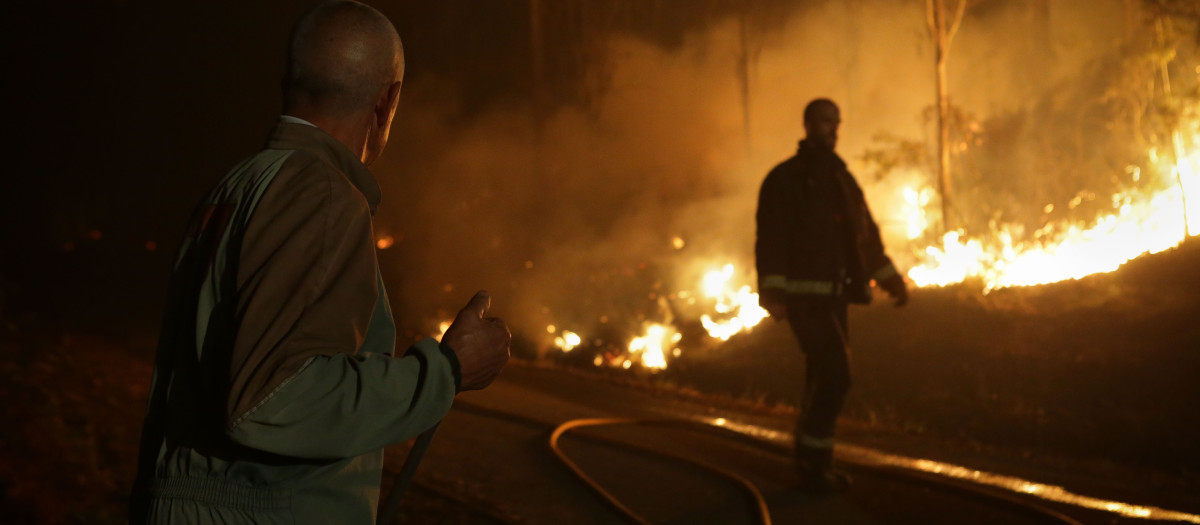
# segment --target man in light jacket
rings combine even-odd
[[[396,331],[376,258],[371,219],[382,196],[369,166],[385,148],[401,87],[404,67],[402,44],[391,22],[375,9],[353,1],[341,0],[320,4],[306,13],[293,29],[283,87],[284,112],[263,150],[234,167],[202,201],[194,213],[172,275],[130,508],[132,523],[374,523],[385,446],[412,438],[436,424],[447,412],[457,391],[485,388],[508,360],[510,335],[504,322],[484,316],[491,302],[485,291],[477,294],[459,314],[440,342],[427,338],[394,355]]]

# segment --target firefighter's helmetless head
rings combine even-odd
[[[832,150],[836,147],[840,122],[840,112],[837,106],[833,101],[823,98],[819,98],[810,102],[806,107],[804,113],[804,124],[807,140],[818,146]]]

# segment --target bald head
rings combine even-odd
[[[284,112],[290,114],[298,110],[320,113],[332,117],[342,117],[368,110],[382,90],[402,79],[404,68],[402,43],[393,25],[383,14],[369,6],[349,0],[334,0],[319,4],[304,14],[293,30],[288,50],[287,69],[283,83]]]

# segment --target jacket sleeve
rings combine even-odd
[[[899,273],[891,260],[886,254],[877,224],[873,218],[863,192],[852,176],[850,179],[854,185],[854,189],[861,202],[863,213],[863,230],[866,236],[863,244],[867,278],[878,282],[896,275]]]
[[[237,278],[237,328],[230,362],[225,433],[236,442],[262,451],[304,458],[348,458],[410,437],[433,425],[449,409],[455,390],[451,361],[431,339],[417,344],[401,357],[392,356],[393,334],[383,346],[389,351],[361,352],[380,294],[369,207],[362,196],[341,173],[324,163],[297,157],[294,165],[285,165],[263,195],[245,231]]]
[[[379,354],[315,356],[257,407],[235,424],[229,434],[234,441],[252,448],[292,457],[319,459],[353,457],[411,438],[433,426],[450,408],[455,390],[450,364],[434,339],[425,339],[413,345],[403,357]]]
[[[762,303],[782,301],[786,295],[788,259],[788,228],[792,226],[789,220],[787,194],[783,191],[779,168],[775,168],[765,179],[760,190],[756,219],[756,236],[755,251],[759,293]]]

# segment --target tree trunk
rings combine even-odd
[[[952,20],[947,20],[947,14],[942,0],[927,0],[927,23],[935,48],[935,67],[938,116],[937,120],[938,130],[938,152],[939,160],[938,189],[941,197],[942,227],[944,233],[952,230],[953,222],[952,189],[949,126],[949,109],[947,71],[947,62],[950,46],[962,20],[967,0],[959,0]]]
[[[952,229],[951,206],[951,198],[949,136],[949,128],[948,117],[949,109],[946,72],[946,30],[945,15],[942,0],[932,0],[932,19],[935,55],[936,94],[938,111],[937,116],[938,138],[937,142],[938,154],[938,189],[941,201],[942,228],[944,233]]]
[[[949,125],[948,120],[949,106],[947,94],[946,64],[943,46],[938,45],[936,71],[937,79],[938,119],[939,176],[938,181],[939,191],[941,198],[943,233],[952,229],[952,221],[950,213],[951,205],[950,193],[952,189],[950,179],[951,170],[949,144]]]
[[[742,113],[742,121],[744,145],[747,155],[751,155],[752,149],[751,120],[751,109],[750,90],[752,59],[749,41],[750,37],[747,25],[747,15],[744,11],[739,18],[739,43],[738,68],[739,90]]]
[[[1183,147],[1182,136],[1178,129],[1176,118],[1171,118],[1171,130],[1172,150],[1177,182],[1180,188],[1184,236],[1185,240],[1190,234],[1187,199],[1187,189],[1183,181],[1181,164],[1186,161],[1186,154]],[[1171,82],[1169,72],[1170,57],[1174,55],[1173,53],[1164,53],[1164,57],[1160,60],[1159,65],[1163,92],[1169,106],[1172,100]],[[1160,48],[1166,49],[1168,45],[1165,38],[1164,24],[1169,22],[1160,17],[1155,19],[1155,29]]]

